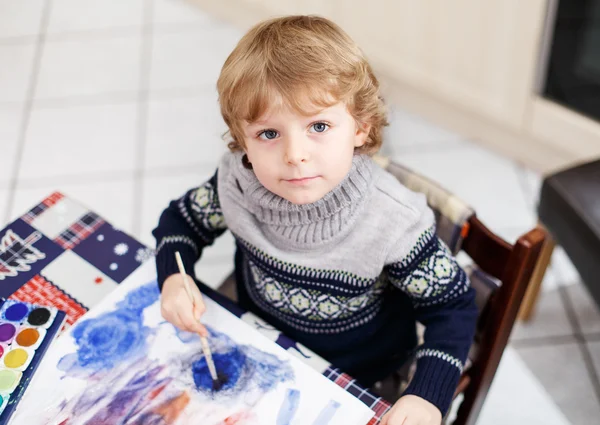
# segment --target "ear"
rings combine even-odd
[[[370,123],[357,123],[355,135],[354,146],[359,147],[363,146],[366,142],[370,133],[371,125]]]

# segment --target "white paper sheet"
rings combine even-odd
[[[230,424],[245,425],[256,424],[365,425],[374,414],[366,405],[297,359],[220,306],[205,296],[207,311],[201,320],[214,332],[209,339],[218,368],[227,375],[225,389],[215,392],[205,387],[207,374],[199,338],[195,335],[180,332],[161,318],[153,261],[149,261],[53,344],[36,374],[11,423],[19,425],[58,424],[67,419],[69,425],[90,423],[113,424],[198,424]],[[198,370],[194,381],[193,364]]]

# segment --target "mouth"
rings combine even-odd
[[[319,176],[315,176],[311,177],[307,177],[291,179],[284,179],[285,182],[296,185],[301,185],[306,184],[319,178]]]

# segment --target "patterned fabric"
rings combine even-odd
[[[460,360],[453,356],[445,352],[440,350],[430,349],[421,349],[423,350],[418,350],[416,356],[416,360],[426,357],[432,357],[440,359],[446,362],[457,368],[462,375],[463,368],[463,364]]]
[[[87,213],[58,236],[58,237],[53,240],[65,249],[71,249],[74,247],[98,229],[105,222],[98,215],[92,212]]]
[[[217,191],[215,190],[216,182],[216,175],[203,185],[195,189],[188,191],[187,194],[180,198],[177,203],[179,212],[189,226],[201,237],[203,242],[201,245],[212,244],[216,236],[222,234],[227,228],[223,214],[219,202]]]
[[[448,248],[440,239],[435,236],[435,231],[430,230],[421,237],[414,250],[408,257],[388,267],[388,273],[391,283],[408,294],[416,307],[425,307],[445,302],[466,292],[469,287],[469,281],[463,269],[459,267]]]
[[[120,282],[139,267],[141,263],[149,259],[148,248],[113,227],[93,212],[58,192],[54,192],[24,215],[0,230],[0,297],[24,301],[34,304],[53,306],[67,313],[67,323],[72,324],[83,314],[97,303],[118,284],[107,275],[114,275]],[[111,234],[120,236],[118,242],[111,239]]]
[[[357,384],[356,380],[352,379],[349,375],[343,373],[337,369],[331,367],[323,374],[330,380],[356,397],[368,406],[375,413],[372,419],[367,425],[374,425],[379,424],[386,412],[391,408],[390,404],[380,397],[376,397],[364,388]]]
[[[436,183],[395,162],[391,161],[387,157],[377,156],[374,159],[380,166],[392,174],[403,184],[410,189],[420,193],[424,193],[427,197],[428,204],[433,210],[435,214],[437,225],[437,234],[448,246],[453,254],[457,254],[460,250],[462,242],[468,230],[468,221],[470,217],[474,215],[474,210],[460,199],[440,186]]]
[[[163,238],[156,248],[157,255],[167,244],[185,244],[191,247],[195,252],[199,254],[198,249],[196,245],[192,239],[186,236],[182,235],[173,235],[175,236],[170,236]]]
[[[209,181],[197,189],[189,192],[189,194],[193,216],[197,223],[205,228],[213,231],[216,230],[226,229],[226,226],[222,211],[218,199],[218,195],[211,182]]]
[[[319,273],[312,273],[315,277],[316,285],[302,284],[292,275],[286,275],[282,269],[277,270],[262,263],[260,265],[249,259],[247,266],[253,279],[246,279],[248,292],[255,302],[271,313],[291,326],[306,333],[340,333],[359,326],[372,319],[380,310],[385,281],[376,279],[367,287],[349,289],[341,282],[337,285],[320,284]],[[332,292],[332,290],[344,293],[344,296]],[[279,275],[279,279],[272,278]]]
[[[31,224],[33,220],[57,202],[64,198],[63,194],[59,192],[54,192],[40,203],[32,208],[32,209],[21,217],[22,220],[29,224]]]
[[[161,288],[164,281],[170,274],[178,273],[178,268],[174,256],[174,251],[179,251],[186,269],[190,271],[193,270],[194,262],[202,253],[203,248],[212,244],[216,238],[225,231],[226,227],[216,191],[217,172],[213,177],[199,187],[187,191],[184,195],[170,203],[169,208],[165,210],[159,220],[171,222],[173,227],[164,230],[160,226],[153,230],[153,234],[157,241],[156,254],[157,264],[162,264],[157,269],[158,281]]]
[[[9,297],[12,299],[23,301],[33,304],[38,304],[48,306],[52,306],[66,313],[67,317],[66,321],[69,326],[76,322],[88,309],[75,300],[55,285],[48,281],[43,276],[37,275],[21,287]]]

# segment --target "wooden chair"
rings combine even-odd
[[[538,261],[546,235],[544,229],[536,228],[521,236],[513,246],[488,229],[477,217],[473,209],[437,184],[384,157],[375,157],[376,162],[391,173],[410,189],[426,194],[429,205],[435,213],[438,235],[456,255],[462,249],[474,262],[467,269],[472,285],[476,290],[476,299],[480,312],[476,336],[469,357],[455,394],[455,401],[458,395],[464,394],[453,425],[473,425],[476,421],[497,369],[534,269]],[[230,277],[218,288],[219,292],[235,299],[235,281]]]
[[[465,394],[453,425],[471,425],[475,423],[491,385],[517,316],[524,296],[539,258],[546,234],[539,228],[532,229],[519,238],[512,246],[493,233],[480,222],[474,215],[468,220],[469,230],[463,242],[462,250],[468,254],[483,272],[499,280],[501,284],[490,292],[479,318],[477,335],[474,345],[475,351],[470,358],[472,365],[462,374],[455,396]],[[472,272],[471,277],[472,281],[476,280]]]
[[[474,263],[466,268],[472,285],[476,290],[476,300],[480,311],[475,340],[469,355],[468,361],[455,394],[455,401],[458,395],[464,394],[453,425],[473,425],[476,421],[492,382],[519,311],[520,306],[535,268],[539,261],[541,249],[547,236],[546,232],[540,228],[532,229],[519,238],[514,245],[509,244],[486,227],[477,217],[473,209],[436,183],[406,168],[383,157],[375,157],[376,161],[412,190],[426,194],[429,205],[434,210],[438,227],[438,235],[455,254],[463,250]]]

